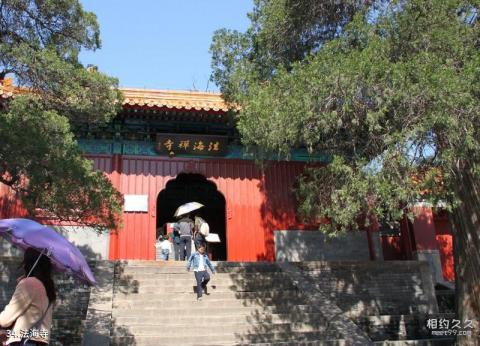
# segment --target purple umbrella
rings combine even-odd
[[[0,235],[14,245],[24,250],[31,247],[36,249],[49,257],[56,268],[60,270],[70,272],[78,278],[91,284],[96,286],[96,281],[82,253],[71,243],[53,229],[28,219],[16,218],[18,219],[6,219],[0,220]]]

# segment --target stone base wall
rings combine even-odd
[[[416,259],[420,261],[424,261],[428,263],[434,279],[436,283],[446,283],[443,275],[441,259],[440,252],[437,250],[418,250],[413,252]]]
[[[329,239],[322,233],[318,231],[310,231],[280,230],[274,231],[275,247],[275,255],[277,261],[288,261],[292,262],[307,261],[339,261],[350,260],[364,261],[370,260],[367,236],[366,232],[355,231],[347,233],[343,236],[336,238]],[[379,234],[375,231],[372,235],[377,260],[383,258],[381,254],[381,247]]]
[[[68,226],[53,226],[53,228],[76,246],[88,260],[108,260],[109,256],[109,233],[105,232],[99,235],[93,228],[88,227]],[[0,237],[0,257],[23,257],[23,252],[15,248],[7,241]]]
[[[14,247],[6,240],[2,237],[0,237],[0,256],[3,257],[10,257],[19,258],[23,257],[23,251],[20,250]]]
[[[56,226],[55,229],[77,247],[88,260],[108,260],[109,256],[109,232],[105,232],[99,235],[93,228],[89,227],[67,226]]]

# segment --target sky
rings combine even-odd
[[[98,66],[99,70],[119,79],[120,86],[137,88],[212,91],[218,91],[218,87],[212,82],[208,82],[211,71],[210,65],[211,57],[208,51],[214,31],[221,28],[236,29],[244,32],[250,23],[246,15],[253,7],[253,0],[85,0],[81,0],[84,9],[96,13],[100,27],[102,48],[93,52],[83,50],[79,58],[84,65],[91,64]]]

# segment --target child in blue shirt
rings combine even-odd
[[[210,277],[207,271],[207,267],[209,267],[213,275],[216,273],[214,268],[207,255],[205,245],[202,244],[197,251],[192,254],[188,260],[186,268],[189,272],[193,262],[193,266],[195,277],[197,284],[197,300],[201,300],[203,291],[208,295],[207,290],[207,284],[210,279]]]

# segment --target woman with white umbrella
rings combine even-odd
[[[189,258],[191,253],[192,234],[194,227],[194,222],[189,216],[191,212],[200,208],[204,206],[200,203],[196,202],[189,202],[178,207],[174,215],[176,217],[184,216],[175,224],[175,230],[179,233],[180,237],[180,258],[182,261]]]
[[[175,230],[179,233],[180,237],[180,260],[184,261],[184,260],[189,258],[191,254],[191,249],[192,233],[194,226],[193,220],[187,215],[181,218],[175,225]]]

